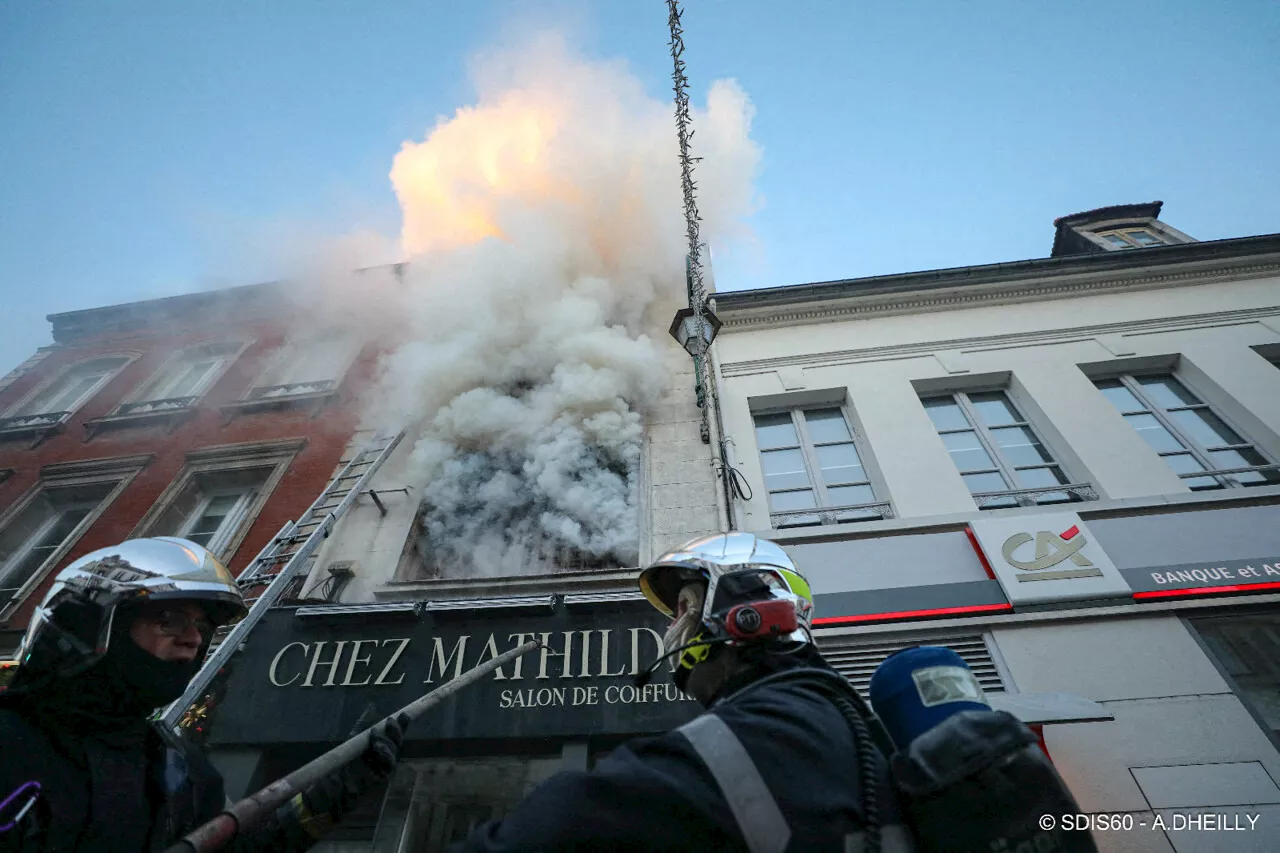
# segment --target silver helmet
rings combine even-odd
[[[171,537],[157,537],[131,540],[87,554],[61,570],[40,605],[35,609],[17,654],[19,670],[29,667],[47,674],[70,675],[92,666],[106,654],[119,607],[147,602],[190,601],[201,603],[214,626],[232,624],[248,612],[234,577],[212,553],[192,541]]]
[[[695,539],[663,555],[640,574],[639,589],[654,607],[667,616],[677,618],[681,592],[692,583],[700,581],[706,584],[705,594],[694,595],[685,602],[702,602],[696,621],[679,638],[681,644],[699,640],[729,640],[724,620],[732,608],[743,603],[779,599],[790,602],[795,610],[797,628],[789,634],[770,638],[798,643],[812,643],[813,602],[809,584],[783,549],[775,543],[745,532],[729,532]],[[696,646],[680,657],[680,667],[687,669],[707,657],[710,646]]]

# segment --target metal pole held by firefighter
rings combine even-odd
[[[389,719],[403,714],[412,721],[428,709],[500,667],[542,646],[538,639],[533,639],[472,669],[414,701],[291,773],[232,805],[224,812],[193,831],[167,849],[164,853],[206,853],[220,849],[241,832],[253,827],[279,807],[329,774],[359,757],[370,746],[371,730]]]

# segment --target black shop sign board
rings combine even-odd
[[[568,608],[515,615],[456,615],[390,619],[372,615],[298,618],[287,608],[268,613],[236,658],[210,733],[211,745],[310,743],[329,743],[344,740],[371,702],[378,716],[385,716],[471,668],[537,636],[545,646],[494,672],[428,711],[409,728],[409,740],[580,737],[604,734],[625,736],[666,731],[693,718],[701,708],[671,684],[670,665],[664,664],[648,686],[636,688],[633,676],[660,655],[667,620],[647,606],[612,603],[602,608]]]

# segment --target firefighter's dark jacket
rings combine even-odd
[[[29,782],[39,783],[39,795],[21,821],[6,830],[34,789],[30,787],[0,812],[0,851],[84,851],[90,853],[139,853],[162,850],[226,808],[223,779],[196,747],[148,722],[150,711],[175,699],[199,667],[199,660],[165,663],[138,648],[121,629],[101,661],[74,676],[62,677],[19,669],[19,676],[0,697],[0,803]],[[251,834],[240,837],[228,850],[304,851],[316,841],[298,821],[277,813]]]
[[[859,767],[851,728],[827,694],[832,685],[847,690],[849,685],[813,651],[799,657],[774,660],[768,670],[731,683],[701,718],[666,735],[632,740],[585,772],[562,771],[537,788],[503,819],[480,827],[450,853],[477,853],[481,851],[614,850],[735,851],[753,849],[844,851],[846,835],[857,833],[866,821],[860,803]],[[786,834],[747,846],[729,797],[695,745],[701,736],[691,726],[717,730],[721,721],[740,742],[786,824]],[[900,819],[889,792],[887,764],[877,750],[877,791],[882,819],[894,823]],[[768,808],[749,798],[746,819],[755,823]],[[727,779],[725,785],[738,788],[743,780]],[[764,834],[770,833],[766,814]]]
[[[114,737],[105,731],[102,736],[68,737],[39,725],[25,704],[7,703],[0,707],[0,789],[6,796],[28,781],[37,781],[42,788],[29,818],[0,836],[0,850],[158,850],[220,812],[225,804],[222,778],[196,749],[177,742],[167,743],[150,726],[137,737]],[[16,810],[11,807],[4,819],[12,819]],[[110,809],[112,820],[98,819]]]

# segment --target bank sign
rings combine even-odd
[[[272,611],[255,629],[245,649],[236,657],[225,698],[213,722],[210,741],[215,744],[321,743],[343,740],[371,704],[375,714],[383,717],[485,661],[537,637],[544,646],[497,671],[425,713],[410,729],[409,739],[530,738],[662,732],[693,718],[700,708],[671,684],[670,666],[664,665],[649,686],[636,687],[633,678],[661,653],[666,620],[647,606],[615,605],[602,609],[568,609],[527,615],[400,618],[345,616],[322,622],[319,617],[296,618],[291,610]]]
[[[1204,593],[1209,592],[1260,592],[1280,589],[1280,555],[1267,560],[1233,560],[1214,563],[1199,563],[1124,569],[1122,573],[1139,599],[1149,598],[1178,597],[1184,591]]]
[[[1131,596],[1132,590],[1083,521],[1075,513],[1048,513],[976,520],[969,524],[985,557],[1010,602],[1015,605],[1022,605]]]

